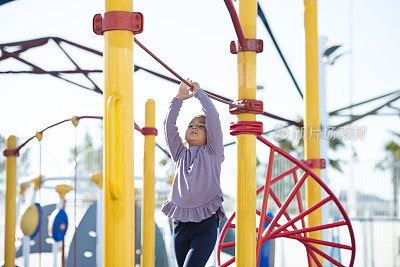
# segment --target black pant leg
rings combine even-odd
[[[174,249],[177,262],[178,266],[181,267],[184,265],[184,262],[189,249],[191,235],[189,234],[191,233],[190,228],[190,223],[185,223],[174,220],[173,224],[174,240]]]
[[[218,219],[214,216],[208,219],[202,223],[201,227],[201,231],[194,235],[191,240],[184,264],[184,267],[204,267],[206,264],[215,246],[217,237],[217,231]]]
[[[174,240],[174,246],[175,254],[178,266],[181,267],[185,266],[184,265],[185,260],[188,253],[189,249],[190,242],[186,241],[184,241]]]

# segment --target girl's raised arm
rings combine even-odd
[[[202,89],[199,88],[197,83],[193,83],[194,87],[194,96],[200,101],[204,113],[206,118],[206,130],[207,142],[206,146],[208,146],[213,154],[218,155],[222,155],[224,151],[223,142],[223,136],[221,128],[221,124],[219,119],[219,115],[216,109],[209,98]]]
[[[184,100],[174,97],[168,110],[166,118],[164,122],[164,132],[167,144],[171,153],[172,158],[175,163],[183,150],[186,149],[183,145],[180,137],[178,131],[176,124],[177,119],[181,107]]]

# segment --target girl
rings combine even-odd
[[[175,175],[170,195],[167,201],[163,204],[162,211],[169,217],[174,218],[174,246],[176,257],[179,267],[188,267],[205,266],[213,250],[216,241],[219,222],[225,215],[222,205],[223,195],[220,186],[220,178],[221,164],[224,159],[224,152],[221,127],[218,113],[211,101],[197,83],[192,83],[192,89],[181,82],[177,96],[171,102],[164,125],[166,141],[171,153],[175,168]],[[184,146],[178,132],[176,121],[183,101],[193,96],[200,101],[205,116],[201,115],[192,119],[185,133],[185,138],[189,145],[189,149]]]

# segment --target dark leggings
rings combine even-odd
[[[215,213],[212,216],[198,223],[190,222],[181,222],[174,219],[174,246],[177,262],[179,267],[204,267],[206,264],[214,248],[217,237],[217,228],[219,223]]]

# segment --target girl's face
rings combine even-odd
[[[193,146],[200,146],[198,147],[205,145],[207,142],[206,133],[205,122],[205,118],[201,117],[195,117],[190,123],[186,131],[185,137],[190,147]]]

